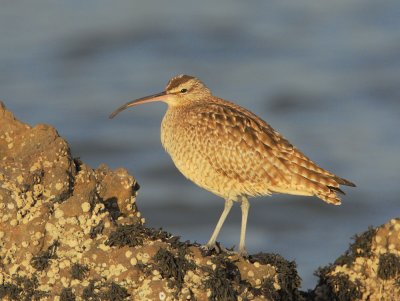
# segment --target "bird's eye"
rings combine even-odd
[[[181,89],[180,92],[182,93],[186,93],[188,91],[185,87],[184,89]]]

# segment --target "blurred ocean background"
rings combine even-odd
[[[135,98],[162,91],[169,78],[182,73],[196,76],[203,80],[216,95],[235,102],[255,112],[321,166],[356,183],[359,187],[345,189],[342,206],[337,207],[326,204],[316,198],[283,195],[252,199],[247,234],[247,247],[250,252],[276,252],[291,260],[296,260],[304,288],[312,288],[316,282],[313,272],[321,265],[334,261],[347,247],[355,233],[366,230],[369,225],[377,226],[399,215],[400,165],[400,2],[394,0],[284,1],[180,1],[97,1],[3,0],[0,4],[0,98],[19,119],[30,124],[45,123],[55,126],[70,144],[73,154],[94,167],[104,162],[113,168],[124,166],[137,178],[141,187],[137,202],[148,224],[154,227],[162,227],[183,239],[206,243],[223,208],[223,200],[197,187],[182,176],[162,148],[159,137],[159,127],[166,108],[165,104],[150,104],[126,111],[112,121],[108,119],[109,113],[122,104]],[[227,247],[239,244],[240,210],[236,204],[218,239]]]

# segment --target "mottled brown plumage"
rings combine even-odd
[[[248,209],[249,205],[247,197],[283,193],[310,196],[314,195],[327,202],[338,206],[341,202],[338,193],[343,193],[339,185],[355,186],[354,184],[318,166],[269,125],[253,113],[235,104],[213,96],[208,88],[199,79],[186,75],[179,75],[170,80],[164,92],[127,103],[114,112],[111,117],[130,106],[153,101],[165,101],[168,105],[168,109],[163,119],[161,129],[161,141],[177,168],[189,179],[201,187],[225,199],[225,208],[210,240],[207,245],[213,247],[220,229],[234,201],[241,199],[242,209],[242,224],[239,250],[242,255],[246,253],[244,244]]]

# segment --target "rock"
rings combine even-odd
[[[105,164],[94,170],[72,156],[67,142],[61,138],[53,127],[46,125],[29,126],[19,121],[0,102],[0,299],[19,300],[217,300],[288,300],[297,300],[301,294],[298,290],[300,282],[294,262],[288,262],[279,255],[267,254],[257,254],[245,260],[234,254],[204,254],[197,244],[185,243],[165,231],[147,228],[136,206],[136,193],[139,187],[135,179],[124,169],[110,170]]]
[[[246,259],[224,252],[204,253],[198,244],[183,242],[167,232],[146,227],[136,204],[136,194],[139,186],[134,178],[123,168],[111,170],[105,165],[93,169],[72,156],[67,142],[61,138],[53,127],[45,125],[29,126],[17,120],[0,101],[0,300],[221,300],[280,300],[284,301],[337,300],[400,300],[400,219],[395,219],[382,226],[355,237],[355,241],[346,252],[332,264],[318,270],[319,282],[314,291],[299,292],[300,282],[295,263],[286,260],[278,254],[255,254]]]
[[[396,218],[391,220],[382,226],[375,228],[371,228],[360,235],[354,236],[354,241],[344,255],[340,256],[334,263],[318,270],[316,274],[320,278],[317,286],[313,293],[315,301],[336,300],[340,301],[349,300],[368,300],[372,301],[385,300],[400,300],[400,219]]]

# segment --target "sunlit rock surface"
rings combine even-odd
[[[376,229],[371,229],[357,237],[347,252],[333,264],[319,270],[320,281],[315,290],[308,292],[299,292],[300,282],[295,263],[288,261],[276,254],[257,254],[244,259],[232,254],[214,252],[206,254],[195,244],[181,241],[165,231],[147,228],[136,205],[136,194],[139,186],[134,178],[123,168],[111,170],[105,165],[93,169],[72,156],[67,142],[61,138],[53,127],[45,125],[29,126],[15,119],[0,101],[0,300],[7,300],[286,300],[398,300],[400,284],[400,220],[395,219]]]
[[[314,291],[314,300],[328,300],[400,300],[400,219],[393,219],[380,227],[367,229],[367,231],[354,237],[354,242],[350,245],[349,249],[332,264],[318,270],[316,274],[320,277],[319,283]]]

